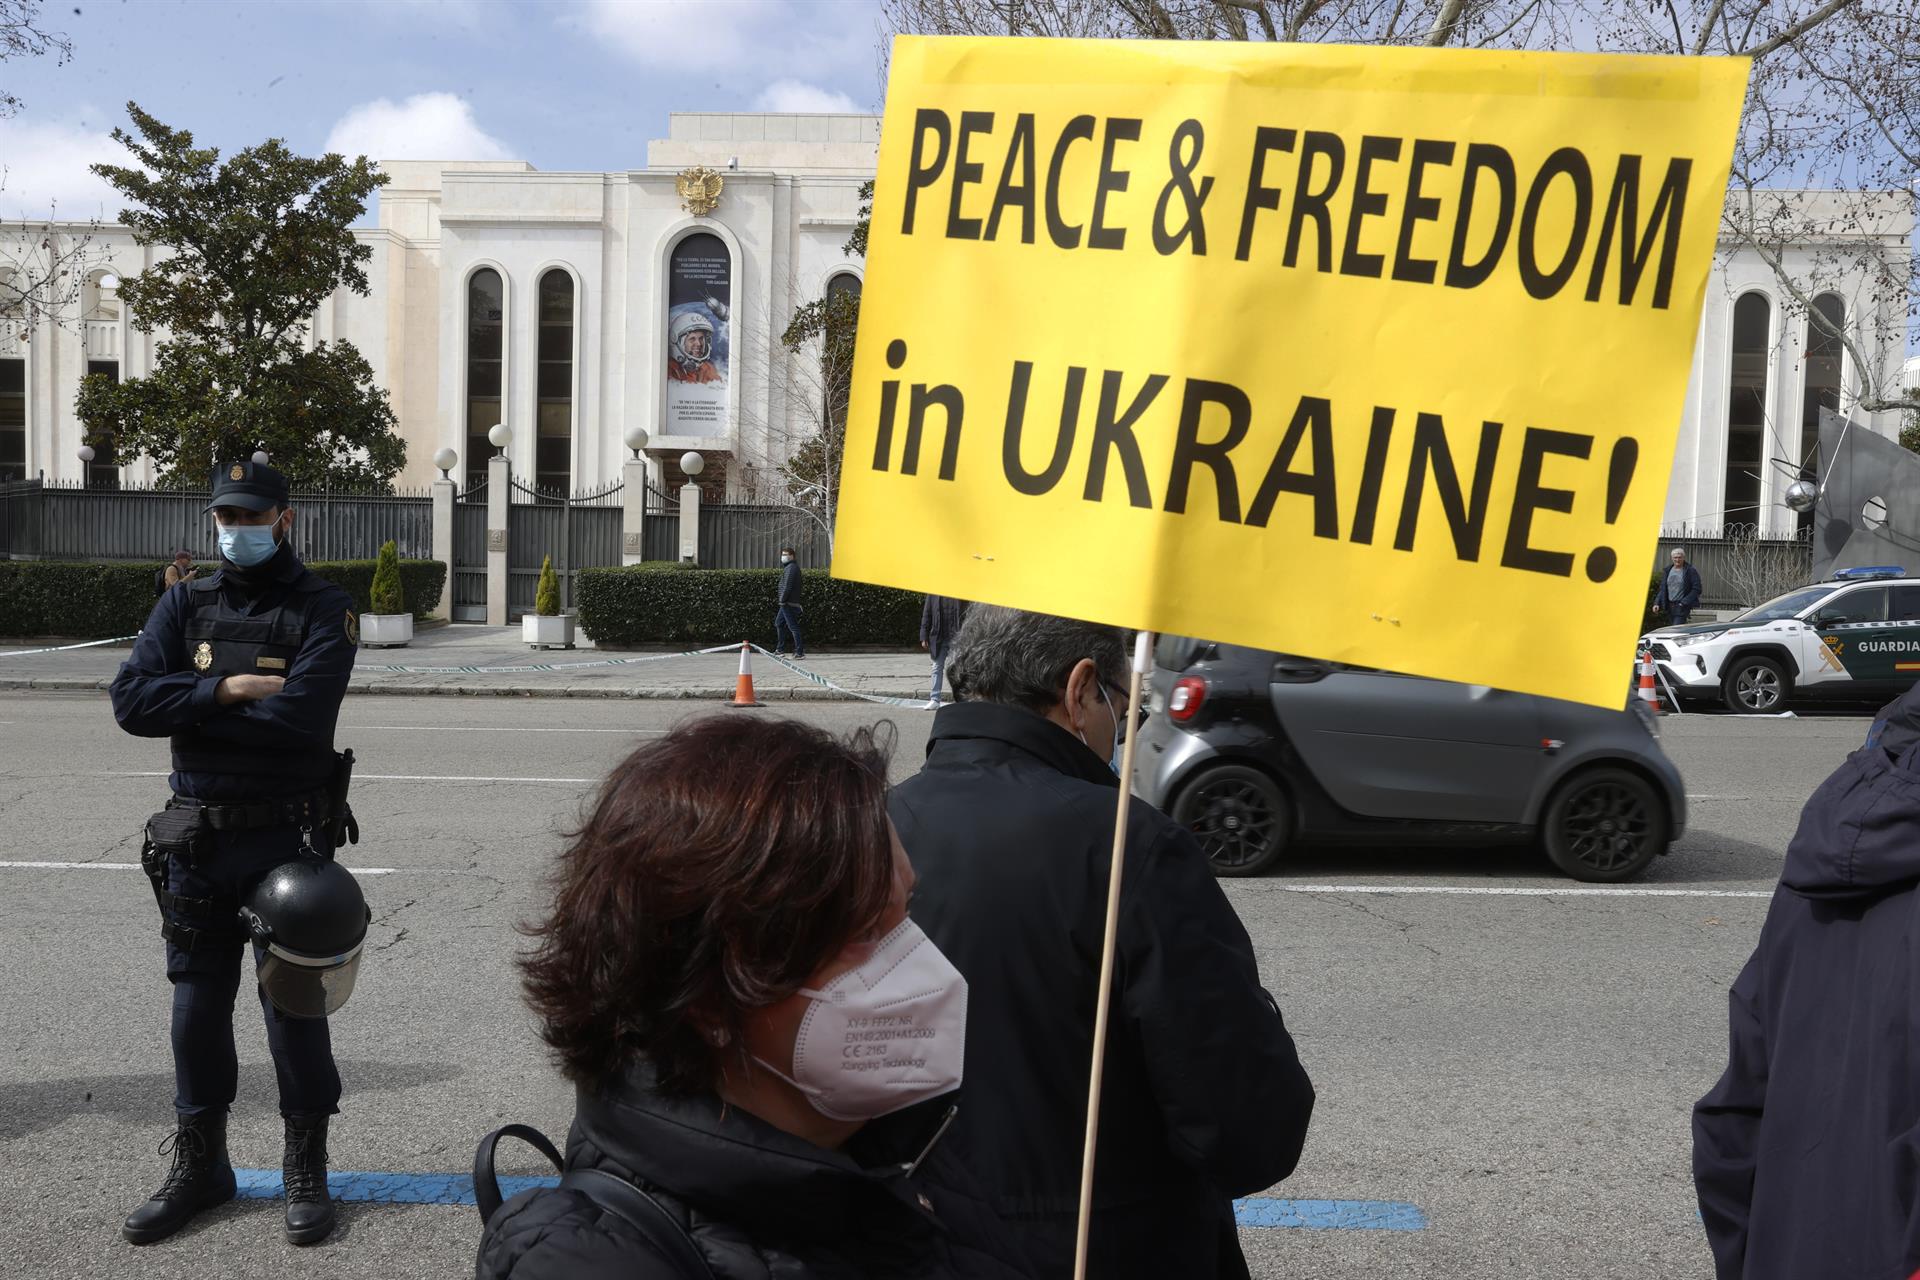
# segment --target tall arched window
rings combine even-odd
[[[836,430],[844,428],[850,400],[853,349],[862,285],[860,277],[850,272],[840,272],[830,277],[827,286],[826,330],[823,335],[821,369],[824,399],[823,416]]]
[[[557,492],[567,492],[571,485],[571,449],[574,411],[573,376],[575,345],[575,287],[571,274],[557,267],[543,274],[538,284],[537,417],[535,459],[536,485]]]
[[[486,433],[501,421],[504,368],[504,285],[500,274],[492,268],[481,268],[470,276],[467,291],[466,450],[469,488],[484,482],[488,461],[494,451]]]
[[[1761,485],[1765,456],[1771,306],[1765,295],[1747,292],[1734,305],[1731,344],[1731,373],[1728,397],[1726,465],[1724,487],[1723,522],[1727,524],[1753,524],[1759,522]]]
[[[21,341],[28,336],[24,308],[15,303],[13,292],[3,286],[11,284],[14,272],[0,267],[0,482],[25,479],[26,445],[25,348]]]
[[[1807,323],[1807,341],[1803,372],[1803,399],[1800,444],[1801,478],[1817,480],[1819,464],[1819,418],[1822,407],[1837,414],[1840,409],[1843,373],[1843,343],[1840,335],[1845,325],[1845,305],[1838,295],[1827,293],[1815,298]],[[1813,512],[1799,514],[1798,524],[1803,530],[1812,528]]]

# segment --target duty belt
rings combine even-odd
[[[208,826],[217,831],[239,831],[280,826],[317,827],[326,821],[330,811],[330,794],[325,788],[246,804],[211,803],[176,795],[169,801],[168,808],[196,808],[202,812]]]

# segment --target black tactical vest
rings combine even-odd
[[[272,603],[249,615],[247,598],[230,601],[213,575],[189,583],[181,619],[183,645],[189,667],[205,678],[249,674],[287,676],[332,583],[302,568],[293,582],[267,581],[258,589]],[[260,786],[259,795],[291,794],[327,785],[335,763],[331,744],[287,743],[283,749],[264,749],[211,738],[192,728],[171,736],[172,767],[176,772],[273,778],[272,784]]]

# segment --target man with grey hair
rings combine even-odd
[[[889,809],[917,875],[912,916],[969,981],[965,1095],[955,1133],[996,1208],[1018,1233],[1039,1276],[1067,1275],[1074,1261],[1079,1180],[1095,1015],[1128,678],[1125,636],[1112,627],[976,604],[969,609],[947,662],[957,702],[936,713],[924,770],[894,790]],[[1089,1273],[1105,1280],[1247,1277],[1230,1200],[1266,1189],[1292,1172],[1302,1149],[1315,1095],[1275,1003],[1261,986],[1250,942],[1190,832],[1134,798],[1124,855],[1112,1013],[1104,1072]]]
[[[1669,558],[1670,565],[1663,579],[1653,607],[1654,612],[1665,612],[1671,625],[1685,625],[1702,594],[1703,584],[1699,572],[1688,561],[1685,551],[1677,547],[1671,550]]]

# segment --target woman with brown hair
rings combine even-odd
[[[1030,1274],[989,1209],[962,1186],[962,1162],[943,1142],[963,1064],[967,984],[906,915],[913,874],[885,811],[887,750],[866,730],[844,741],[794,721],[714,716],[688,723],[628,756],[605,781],[590,817],[560,860],[551,911],[529,931],[537,946],[522,960],[530,1004],[578,1098],[562,1187],[519,1194],[490,1217],[477,1264],[480,1280],[733,1280],[748,1277],[1016,1277]]]

